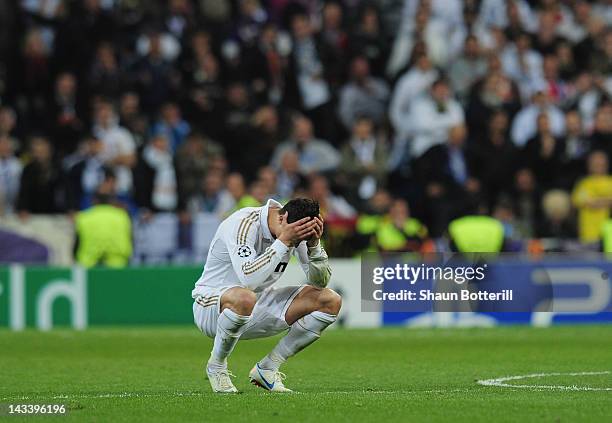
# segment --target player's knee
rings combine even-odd
[[[255,305],[256,301],[256,297],[255,293],[247,289],[239,288],[235,288],[231,294],[227,306],[231,309],[236,313],[240,315],[247,316],[251,314]]]
[[[342,299],[340,295],[334,291],[328,288],[324,288],[321,292],[318,298],[319,311],[335,315],[339,313],[342,303]]]

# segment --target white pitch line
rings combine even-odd
[[[208,394],[209,392],[190,391],[192,392],[146,392],[142,393],[136,392],[120,392],[92,394],[64,394],[49,396],[42,395],[40,396],[26,396],[8,397],[0,398],[0,401],[33,400],[49,399],[56,400],[99,399],[138,398],[163,397],[165,396],[186,397],[196,397]],[[401,391],[332,391],[310,392],[294,392],[290,395],[357,395],[361,394],[386,395],[397,395],[442,393],[467,392],[470,390],[462,387],[455,389],[441,389],[423,390]],[[265,391],[260,390],[255,392],[265,394]]]
[[[585,376],[610,374],[610,371],[598,371],[596,372],[550,373],[540,373],[512,376],[490,379],[478,380],[477,384],[484,386],[490,386],[516,388],[576,391],[612,391],[612,387],[600,387],[555,385],[515,385],[504,382],[518,380],[551,376]],[[49,399],[58,400],[97,399],[140,398],[162,397],[166,396],[183,397],[198,397],[208,394],[208,392],[194,391],[184,392],[114,392],[91,394],[62,394],[49,396],[43,395],[35,396],[21,396],[0,398],[0,401],[33,400]],[[305,395],[357,395],[361,394],[376,395],[407,395],[430,394],[440,394],[464,392],[468,392],[472,389],[464,388],[455,388],[453,389],[437,389],[394,391],[382,391],[378,390],[364,391],[332,391],[310,392],[296,392],[292,394]],[[264,390],[258,392],[264,394]]]
[[[586,376],[610,374],[610,371],[597,371],[593,372],[582,372],[560,373],[556,372],[548,373],[538,373],[523,375],[509,376],[498,378],[479,380],[477,381],[478,385],[514,388],[536,389],[553,390],[580,391],[612,391],[612,387],[601,387],[579,386],[574,385],[570,386],[562,385],[518,385],[507,383],[507,381],[554,376]]]

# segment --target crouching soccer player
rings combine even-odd
[[[221,223],[211,243],[205,267],[192,293],[194,320],[199,329],[206,335],[214,339],[213,349],[206,367],[206,373],[214,392],[238,392],[231,380],[232,374],[227,367],[227,360],[239,339],[249,339],[273,336],[288,329],[287,333],[268,355],[255,364],[249,375],[251,383],[273,392],[291,392],[283,383],[284,375],[278,370],[285,361],[318,339],[322,331],[335,321],[341,306],[341,296],[326,287],[331,275],[327,255],[319,243],[324,229],[317,202],[307,199],[293,199],[284,206],[271,199],[262,207],[249,207],[238,210]],[[297,257],[306,275],[307,284],[278,288],[274,286],[285,270],[292,254]]]

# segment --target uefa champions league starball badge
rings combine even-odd
[[[246,245],[244,245],[239,247],[237,253],[239,257],[247,257],[251,255],[252,253],[252,251],[250,247]]]

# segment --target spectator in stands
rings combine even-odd
[[[345,65],[349,42],[347,33],[344,27],[344,12],[339,0],[332,0],[324,3],[323,9],[321,13],[321,24],[320,37],[325,46],[329,50],[328,57],[328,61],[325,65],[330,67],[331,79],[334,89],[338,86],[339,80],[342,76],[341,74]]]
[[[260,168],[269,164],[272,155],[275,149],[283,139],[279,114],[275,107],[268,105],[262,105],[250,117],[250,121],[241,135],[235,147],[236,152],[232,156],[233,160],[232,164],[234,169],[239,170],[247,179],[253,179]]]
[[[546,192],[542,199],[542,203],[543,219],[536,229],[536,236],[544,238],[554,238],[562,240],[576,238],[576,228],[572,219],[571,212],[571,196],[565,191],[556,189]]]
[[[297,153],[299,158],[300,172],[307,174],[315,172],[324,172],[334,170],[338,165],[340,161],[340,153],[326,141],[315,138],[311,121],[306,116],[296,116],[293,119],[290,139],[280,144],[275,151],[271,163],[274,168],[279,169],[282,156],[286,151],[291,150]]]
[[[286,150],[282,155],[280,159],[280,166],[277,172],[277,188],[279,199],[290,199],[298,187],[306,187],[306,180],[299,169],[299,158],[297,152],[293,150]]]
[[[192,7],[192,2],[185,0],[172,0],[168,2],[166,15],[164,25],[167,30],[175,37],[180,40],[183,38],[184,34],[189,33],[192,31],[195,25],[195,18],[194,11]]]
[[[597,47],[591,59],[591,68],[594,72],[602,74],[610,74],[612,71],[612,29],[608,26],[604,34],[601,35],[598,39]],[[611,25],[609,21],[607,25]]]
[[[17,122],[17,117],[15,111],[11,108],[7,106],[3,107],[0,107],[0,136],[9,136],[14,137],[16,136]]]
[[[329,84],[330,73],[328,67],[334,60],[330,51],[322,40],[316,37],[309,17],[303,13],[296,13],[291,20],[291,27],[293,39],[293,47],[287,74],[288,80],[286,84],[285,103],[304,112],[316,125],[317,136],[328,137],[333,137],[335,133],[334,126],[334,115],[331,104],[332,97],[331,88]]]
[[[465,101],[473,84],[482,77],[484,76],[487,70],[487,62],[481,51],[476,35],[469,35],[465,41],[463,54],[458,57],[450,66],[448,75],[453,89],[459,99]]]
[[[219,129],[224,135],[224,142],[229,156],[240,156],[243,139],[243,136],[247,133],[253,110],[253,105],[246,86],[242,83],[238,82],[234,82],[229,85],[226,90],[226,100],[223,106],[224,121],[219,123],[223,125]]]
[[[265,103],[269,102],[277,106],[280,103],[284,94],[284,83],[288,66],[287,56],[290,51],[290,41],[285,33],[280,33],[275,24],[268,23],[262,27],[258,41],[247,53],[247,68],[248,66],[252,90],[261,102]]]
[[[565,113],[565,121],[566,133],[563,142],[564,149],[562,168],[559,183],[559,185],[565,189],[571,189],[579,176],[584,174],[586,169],[585,163],[587,155],[590,149],[590,140],[585,134],[581,117],[579,112],[575,110],[571,110]]]
[[[335,220],[350,219],[356,217],[356,210],[341,196],[334,194],[330,191],[328,181],[324,176],[315,174],[309,179],[308,196],[318,202],[319,202],[321,213],[325,220],[331,222]]]
[[[48,114],[46,97],[51,90],[52,83],[51,60],[51,49],[48,43],[45,42],[42,31],[37,28],[28,30],[23,45],[23,55],[22,60],[18,62],[21,67],[14,75],[14,80],[16,91],[23,95],[22,114],[25,118],[24,120],[31,129],[40,131],[45,129],[45,125]]]
[[[591,149],[603,151],[607,154],[609,162],[612,158],[612,103],[606,103],[599,108],[595,116],[594,126],[590,141],[591,141]]]
[[[259,180],[257,180],[250,184],[249,189],[249,202],[252,202],[251,206],[257,207],[262,205],[266,202],[269,197],[269,194],[266,187],[265,183]]]
[[[28,214],[50,214],[57,213],[62,211],[62,205],[59,196],[59,191],[61,180],[61,176],[58,168],[53,161],[53,151],[48,139],[41,137],[33,137],[29,143],[29,152],[31,160],[23,169],[21,176],[19,193],[17,203],[17,209],[22,217],[27,217]]]
[[[516,146],[520,148],[524,146],[528,140],[535,136],[538,128],[537,121],[540,114],[544,113],[548,115],[550,124],[550,131],[554,137],[559,137],[563,136],[565,129],[564,116],[560,109],[551,103],[549,97],[545,92],[544,86],[538,86],[535,91],[532,97],[532,102],[521,109],[519,113],[514,118],[511,130],[511,137]]]
[[[524,235],[521,232],[520,220],[517,217],[512,202],[509,198],[502,196],[492,209],[492,217],[498,220],[503,225],[504,233],[504,239],[521,242],[520,241]]]
[[[433,67],[430,60],[427,55],[423,53],[416,57],[414,66],[398,80],[393,90],[389,111],[389,118],[398,138],[405,141],[413,134],[413,125],[411,119],[411,110],[413,102],[417,100],[428,91],[439,76],[439,72]]]
[[[132,169],[136,165],[137,159],[135,150],[136,148],[134,140],[130,132],[118,125],[118,117],[115,112],[113,105],[109,102],[105,100],[98,103],[95,112],[95,117],[93,129],[93,135],[103,141],[104,147],[101,157],[105,164],[113,168],[117,178],[117,193],[122,197],[126,198],[131,194],[132,188]]]
[[[158,32],[152,32],[147,36],[148,44],[148,50],[145,56],[141,58],[134,64],[130,70],[132,80],[132,84],[136,86],[142,102],[143,109],[149,116],[153,116],[162,104],[169,100],[175,88],[175,82],[177,78],[176,71],[168,60],[168,56],[164,54],[162,47],[162,35]]]
[[[365,4],[362,9],[359,17],[357,27],[349,39],[350,50],[353,56],[364,55],[370,65],[373,75],[380,78],[384,77],[385,67],[387,60],[389,47],[388,38],[385,29],[382,25],[379,12],[374,4]]]
[[[374,237],[379,226],[383,218],[388,212],[392,202],[392,198],[388,191],[384,189],[379,189],[368,201],[364,207],[364,212],[359,215],[355,225],[355,233],[352,240],[356,251],[367,249],[369,251],[376,251],[376,245],[374,241]]]
[[[502,109],[493,112],[489,121],[488,130],[486,134],[471,150],[474,155],[474,169],[475,175],[483,184],[483,194],[487,201],[488,208],[492,210],[494,205],[498,202],[500,195],[507,190],[507,187],[512,185],[514,173],[518,165],[518,150],[510,140],[508,132],[509,124],[508,114]]]
[[[182,118],[180,108],[176,103],[168,102],[161,107],[160,120],[154,124],[151,131],[153,136],[164,136],[170,143],[170,152],[173,153],[179,148],[191,131],[190,125]]]
[[[561,41],[561,37],[557,34],[558,14],[554,10],[544,9],[539,11],[539,19],[535,36],[533,37],[534,43],[534,48],[544,55],[554,53],[557,46]]]
[[[574,49],[577,63],[579,63],[580,70],[591,70],[594,63],[593,63],[592,58],[594,57],[594,53],[598,45],[598,41],[602,36],[606,28],[606,24],[604,20],[597,16],[593,16],[589,21],[587,25],[587,36],[574,46]]]
[[[221,172],[214,170],[210,170],[206,175],[202,181],[200,190],[194,195],[189,198],[187,204],[187,210],[193,214],[202,212],[209,213],[220,214],[227,211],[222,209],[225,208],[221,201],[224,185],[224,178]]]
[[[433,83],[429,95],[422,97],[412,103],[409,114],[408,119],[411,123],[412,130],[414,134],[411,143],[411,150],[413,158],[418,158],[430,148],[436,145],[444,143],[447,138],[449,129],[464,123],[464,114],[462,106],[453,98],[447,81],[443,79],[439,79]]]
[[[374,241],[379,250],[388,252],[393,251],[418,251],[428,234],[427,229],[421,222],[410,215],[410,210],[407,202],[402,199],[395,199],[391,204],[388,212],[380,221],[375,232]]]
[[[267,193],[268,197],[276,199],[280,199],[278,192],[277,179],[277,175],[275,170],[270,166],[263,166],[258,170],[257,175],[257,180],[262,183]]]
[[[142,156],[134,172],[135,178],[135,200],[137,205],[147,211],[152,211],[171,212],[177,209],[179,198],[177,186],[177,181],[170,142],[163,134],[159,134],[151,139],[142,152]]]
[[[471,135],[477,138],[485,137],[488,130],[488,123],[495,111],[501,109],[505,111],[509,117],[513,117],[521,108],[520,97],[518,88],[515,83],[502,72],[500,60],[497,56],[493,55],[488,59],[488,70],[487,74],[473,85],[469,97],[467,109],[467,120]]]
[[[451,250],[463,253],[497,253],[506,249],[506,243],[503,224],[495,218],[478,213],[479,214],[470,214],[459,217],[450,222],[448,226],[448,233],[450,238]]]
[[[76,253],[76,261],[84,267],[103,266],[118,268],[127,266],[132,252],[132,235],[130,217],[124,209],[111,204],[113,194],[111,178],[100,186],[94,198],[94,206],[77,214],[75,218],[75,230],[77,238]]]
[[[114,48],[110,43],[104,42],[98,46],[89,75],[89,84],[92,94],[115,99],[120,96],[122,89],[125,84],[123,72],[119,65],[116,52]]]
[[[0,135],[0,215],[11,213],[15,209],[17,197],[19,192],[20,181],[22,170],[22,166],[19,160],[15,157],[14,153],[16,144],[15,140],[6,135]]]
[[[515,212],[520,230],[524,237],[529,238],[534,235],[535,227],[541,218],[541,193],[536,184],[534,175],[528,168],[521,168],[514,174],[514,184],[512,192],[512,199],[514,206]]]
[[[583,120],[585,128],[592,129],[593,127],[597,112],[605,103],[609,96],[608,91],[602,79],[587,72],[580,72],[572,82],[567,102],[563,105],[565,109],[578,109]]]
[[[119,125],[129,131],[132,135],[137,146],[139,147],[143,146],[149,134],[148,121],[147,117],[142,112],[140,106],[140,99],[137,93],[132,91],[128,91],[121,96],[119,102]]]
[[[504,73],[514,80],[518,85],[524,99],[528,97],[534,84],[541,83],[543,76],[542,64],[543,60],[542,55],[537,51],[531,48],[531,42],[529,34],[523,32],[518,35],[515,43],[508,43],[501,53],[501,60]]]
[[[424,188],[427,208],[427,214],[430,218],[429,227],[433,236],[440,236],[452,218],[463,213],[467,210],[474,210],[480,202],[481,183],[474,175],[474,159],[473,155],[466,145],[467,132],[464,125],[458,125],[452,127],[448,133],[446,143],[436,145],[427,150],[415,163],[418,183]]]
[[[223,118],[221,111],[222,106],[225,95],[222,78],[220,72],[220,65],[218,60],[208,49],[203,52],[196,50],[194,59],[193,70],[189,69],[186,77],[186,116],[198,130],[212,137],[217,137],[221,135],[218,121]]]
[[[193,133],[186,138],[185,142],[181,145],[176,153],[175,160],[175,164],[177,175],[179,194],[182,199],[180,202],[193,196],[199,191],[201,182],[215,159],[224,155],[223,149],[215,142],[197,133]]]
[[[61,74],[56,78],[54,94],[50,102],[51,109],[49,112],[49,127],[56,153],[59,157],[63,157],[74,152],[85,128],[81,100],[78,95],[77,88],[77,81],[74,74],[65,72]]]
[[[219,207],[218,208],[221,216],[227,216],[235,211],[245,207],[253,207],[261,205],[253,196],[247,194],[244,178],[240,173],[235,172],[228,175],[225,182],[225,188],[222,193]]]
[[[109,175],[110,169],[105,167],[102,158],[102,154],[104,150],[104,144],[100,139],[92,135],[88,135],[81,143],[77,152],[64,160],[67,184],[66,188],[67,196],[67,209],[70,211],[82,210],[90,207],[93,203],[93,196],[99,186]]]
[[[559,74],[559,58],[554,54],[549,54],[544,56],[543,64],[542,65],[544,82],[546,85],[546,89],[553,103],[563,107],[570,99],[570,93],[573,89],[569,84],[562,79]]]
[[[602,225],[609,217],[612,204],[612,178],[609,174],[609,163],[607,155],[603,152],[599,151],[594,151],[588,157],[587,163],[588,175],[581,179],[576,185],[572,194],[572,200],[574,205],[578,210],[578,227],[579,237],[581,241],[586,243],[598,241],[601,236]]]
[[[344,189],[354,204],[370,198],[378,188],[384,186],[386,176],[387,150],[384,140],[379,139],[375,134],[373,121],[366,117],[359,117],[353,125],[351,139],[344,146],[341,151],[342,159],[338,170],[337,183]]]
[[[552,132],[548,115],[543,113],[538,116],[537,123],[538,127],[536,136],[530,139],[526,144],[522,150],[522,159],[524,166],[530,169],[536,178],[536,183],[543,189],[549,189],[555,187],[559,179],[565,148],[562,139],[556,138]]]
[[[386,83],[381,79],[370,76],[369,65],[367,61],[362,55],[353,59],[351,63],[351,80],[343,86],[340,92],[340,96],[338,113],[342,122],[346,129],[351,131],[357,119],[361,116],[371,119],[377,126],[384,122],[384,115],[389,94],[389,89]]]
[[[268,17],[266,10],[262,6],[259,0],[244,0],[239,3],[238,11],[238,15],[235,26],[233,30],[235,38],[245,45],[252,45],[255,41],[261,30],[261,26],[267,21]]]

